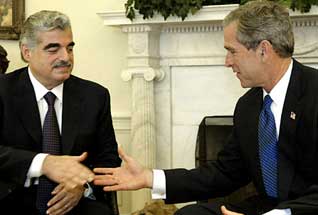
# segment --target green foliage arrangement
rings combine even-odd
[[[309,12],[311,8],[312,5],[318,5],[318,0],[291,0],[290,4],[290,8],[294,10],[297,9],[301,11],[302,12]]]
[[[135,10],[142,14],[144,19],[148,19],[153,17],[157,13],[161,14],[165,20],[170,16],[176,16],[181,17],[183,21],[187,16],[190,13],[194,14],[199,10],[205,5],[210,5],[233,4],[243,4],[251,0],[128,0],[125,4],[126,13],[126,17],[132,20],[135,18]],[[273,1],[277,1],[282,3],[294,10],[299,10],[302,12],[308,12],[312,5],[318,5],[318,0],[271,0]]]

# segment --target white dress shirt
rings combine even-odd
[[[271,105],[271,109],[274,115],[277,134],[277,137],[279,137],[280,126],[281,120],[282,111],[287,91],[288,86],[290,79],[292,68],[293,62],[292,60],[286,72],[276,85],[274,87],[269,94],[273,101]],[[153,169],[153,178],[152,199],[166,199],[166,180],[165,175],[163,170]],[[288,207],[287,209],[275,209],[268,212],[262,215],[291,215],[291,211]],[[263,100],[267,93],[263,88]]]
[[[56,113],[58,123],[60,132],[61,134],[62,128],[62,110],[63,92],[63,88],[64,84],[63,83],[57,86],[50,90],[46,89],[33,75],[30,69],[31,68],[28,68],[28,72],[31,82],[33,86],[39,111],[41,122],[41,127],[43,128],[44,119],[48,109],[48,105],[44,98],[47,92],[51,91],[56,97],[54,106]],[[38,153],[34,158],[30,166],[29,170],[27,174],[27,178],[25,182],[25,187],[29,187],[31,184],[31,179],[40,177],[42,174],[41,170],[43,162],[47,154],[43,153]],[[38,180],[35,180],[35,183],[38,184]]]

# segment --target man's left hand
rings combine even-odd
[[[221,206],[221,211],[223,215],[245,215],[240,213],[239,213],[228,210],[225,206]]]
[[[48,206],[49,208],[46,212],[50,215],[61,215],[65,214],[71,210],[77,205],[79,201],[83,196],[84,190],[85,190],[84,186],[77,186],[72,189],[67,188],[67,187],[62,184],[60,184],[53,190],[52,194],[54,197],[48,202]]]

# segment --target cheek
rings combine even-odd
[[[74,62],[74,55],[72,55],[74,54],[70,55],[70,57],[69,57],[71,62]]]
[[[57,63],[58,61],[59,63],[59,59],[55,57],[51,57],[47,59],[46,64],[51,67],[53,67],[53,65]]]
[[[254,68],[253,67],[251,63],[251,61],[247,60],[249,59],[245,57],[247,56],[244,57],[243,55],[241,58],[240,56],[237,60],[237,63],[240,67],[241,68],[245,70],[250,68]]]

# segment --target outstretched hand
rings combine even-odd
[[[239,213],[228,210],[225,206],[221,206],[221,211],[223,215],[245,215],[240,213]]]
[[[123,166],[115,168],[96,168],[93,170],[95,173],[94,184],[104,186],[103,190],[106,191],[131,190],[137,190],[143,188],[152,188],[153,175],[152,170],[148,169],[144,167],[131,157],[125,154],[125,152],[119,146],[118,151],[119,155],[124,162]]]

